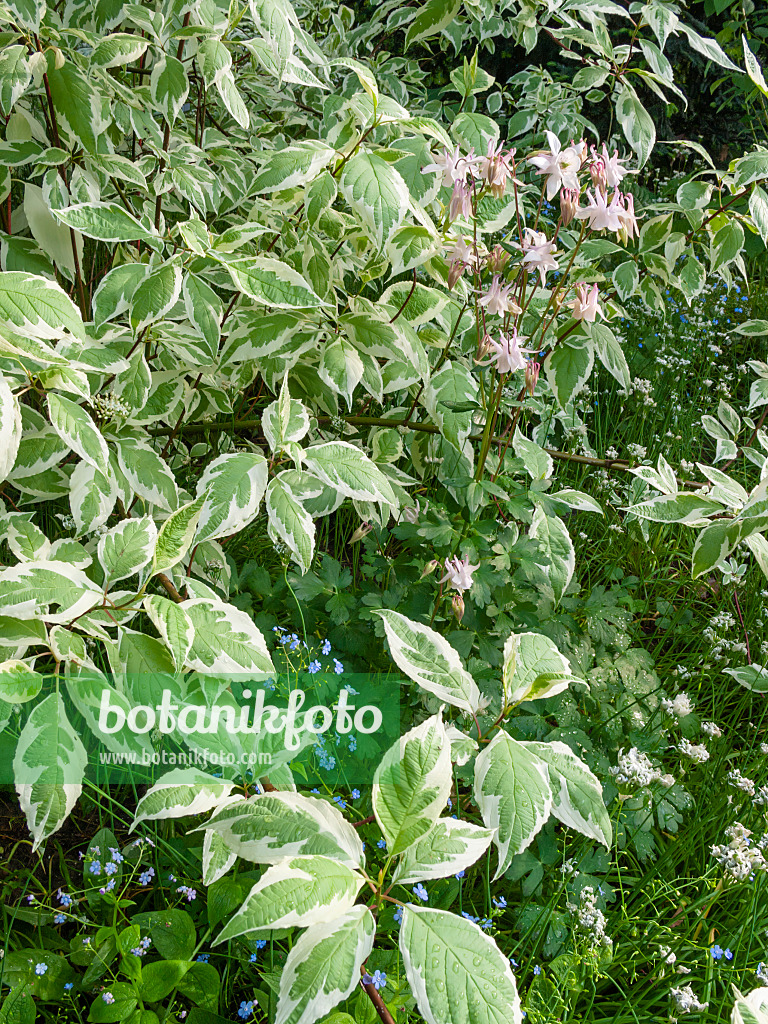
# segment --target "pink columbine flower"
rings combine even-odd
[[[567,227],[573,219],[579,207],[579,195],[578,191],[574,189],[562,188],[560,192],[560,202],[561,214],[563,226]]]
[[[480,175],[489,187],[492,194],[497,198],[503,197],[508,179],[512,177],[513,171],[510,161],[514,155],[515,149],[510,149],[504,155],[502,142],[496,147],[492,139],[488,141],[487,154],[479,159],[479,167]]]
[[[593,146],[592,152],[595,159],[600,159],[604,166],[604,173],[607,186],[611,188],[617,188],[629,170],[621,165],[621,161],[619,157],[618,150],[614,150],[613,156],[609,156],[605,141],[602,146],[602,154],[599,158]]]
[[[536,231],[530,228],[526,228],[522,247],[524,255],[523,263],[528,269],[539,270],[541,277],[541,285],[545,285],[546,274],[547,270],[557,270],[559,265],[554,255],[556,248],[555,241],[549,242],[545,233]]]
[[[472,216],[471,190],[469,186],[458,180],[454,182],[452,195],[450,200],[448,217],[450,221],[455,221],[458,217],[463,216],[468,218]]]
[[[576,286],[576,294],[574,298],[565,304],[572,308],[572,315],[575,319],[593,323],[597,315],[605,318],[598,302],[598,286],[596,282],[590,290],[587,284],[579,282]]]
[[[577,219],[588,219],[591,230],[598,231],[607,230],[618,233],[622,228],[621,213],[626,212],[621,204],[621,193],[615,191],[610,204],[608,204],[607,197],[603,192],[598,190],[586,190],[589,201],[587,206],[579,209],[575,215]]]
[[[491,284],[488,290],[479,300],[479,304],[485,306],[489,313],[503,315],[510,312],[517,314],[522,313],[521,309],[510,295],[512,287],[511,283],[501,286],[501,276],[497,274],[493,276]]]
[[[557,136],[549,131],[545,131],[551,149],[528,158],[528,162],[532,164],[537,170],[537,174],[543,174],[547,176],[546,185],[547,200],[551,201],[555,197],[562,186],[578,191],[579,186],[577,174],[581,166],[584,150],[584,144],[571,145],[563,149]]]
[[[526,364],[525,375],[525,387],[529,394],[533,396],[540,374],[541,364],[532,359]]]
[[[625,245],[629,239],[639,236],[637,221],[634,209],[634,197],[630,192],[622,195],[623,202],[619,211],[619,219],[621,223],[619,235]]]
[[[444,564],[446,573],[439,582],[441,583],[449,581],[449,588],[462,592],[470,589],[472,585],[472,575],[479,567],[479,563],[476,565],[471,565],[468,558],[460,559],[455,555],[452,559],[446,558]]]
[[[520,339],[514,326],[510,334],[501,333],[498,342],[487,336],[486,341],[486,349],[493,352],[491,359],[499,373],[503,374],[526,368],[526,360],[522,349],[519,344]]]

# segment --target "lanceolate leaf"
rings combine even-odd
[[[351,909],[364,882],[363,877],[344,865],[326,857],[309,856],[305,857],[287,857],[268,869],[257,884],[252,888],[244,903],[214,940],[214,945],[250,932],[295,927],[306,927],[332,920]]]
[[[286,545],[303,574],[308,572],[313,558],[315,542],[315,526],[312,518],[292,492],[290,487],[280,474],[269,483],[266,493],[266,506],[269,519],[269,529],[274,536]]]
[[[446,818],[436,822],[432,829],[406,850],[392,879],[402,885],[409,885],[431,879],[448,877],[468,868],[477,861],[489,847],[494,835],[492,831],[465,821]]]
[[[198,815],[210,810],[229,794],[234,787],[234,783],[214,777],[196,769],[179,768],[166,773],[138,802],[130,831],[134,830],[141,821],[192,816]]]
[[[585,763],[564,743],[559,741],[543,742],[523,742],[523,746],[530,750],[547,764],[553,797],[552,812],[562,823],[601,843],[610,849],[612,834],[611,822],[603,800],[601,784]]]
[[[407,208],[409,197],[407,186],[397,170],[379,156],[372,153],[359,153],[348,161],[343,170],[340,183],[342,193],[372,235],[378,248],[382,249],[402,222]]]
[[[68,333],[78,337],[83,337],[82,321],[76,306],[63,290],[50,279],[19,271],[6,271],[0,275],[0,325],[8,325],[22,335],[27,334],[39,339],[58,339]]]
[[[369,909],[359,904],[337,918],[309,927],[291,949],[281,974],[279,998],[275,1024],[312,1024],[348,996],[359,984],[362,965],[372,951],[375,932],[375,921]]]
[[[256,517],[267,485],[267,462],[260,454],[252,452],[241,452],[234,454],[221,456],[210,463],[198,481],[197,493],[199,497],[205,497],[197,528],[196,543],[228,536],[241,530]]]
[[[18,453],[22,435],[22,423],[19,403],[5,378],[0,373],[0,483],[5,480],[12,470]]]
[[[397,666],[415,682],[439,698],[467,712],[477,712],[480,700],[480,692],[471,675],[463,668],[459,655],[444,638],[429,627],[412,621],[405,616],[392,610],[382,609],[377,612],[383,622],[391,654]]]
[[[81,791],[87,756],[84,746],[67,718],[62,698],[58,692],[51,694],[34,707],[20,735],[13,763],[15,787],[33,839],[33,850],[37,849],[47,838],[61,827],[73,808]]]

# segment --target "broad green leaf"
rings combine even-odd
[[[250,892],[245,901],[214,940],[214,945],[250,932],[295,927],[305,928],[331,920],[349,911],[364,883],[363,877],[345,865],[326,857],[314,856],[285,858],[267,870]]]
[[[546,564],[540,566],[549,580],[554,596],[556,606],[560,603],[568,587],[575,569],[575,551],[567,528],[559,517],[546,514],[540,505],[535,511],[528,538],[535,539],[548,560]]]
[[[308,471],[346,497],[364,501],[383,502],[397,508],[398,503],[387,478],[375,464],[358,448],[348,442],[340,441],[332,441],[305,448],[305,464]]]
[[[554,695],[566,689],[573,678],[567,658],[559,652],[551,639],[543,634],[525,632],[510,635],[505,643],[503,657],[503,682],[507,705],[514,705],[524,700],[534,700]]]
[[[57,394],[48,393],[48,410],[52,427],[63,441],[83,460],[103,475],[109,475],[109,452],[104,438],[85,409],[69,399]]]
[[[373,916],[368,908],[358,905],[332,920],[317,924],[307,929],[292,947],[282,971],[275,1024],[312,1024],[353,992],[359,985],[362,966],[372,951],[376,925]]]
[[[545,742],[524,742],[523,746],[529,749],[548,765],[549,780],[553,795],[552,812],[563,824],[595,840],[610,849],[612,838],[611,820],[605,806],[600,782],[585,763],[575,755],[568,745],[559,741]]]
[[[387,609],[379,609],[376,613],[382,619],[392,658],[400,669],[420,686],[440,699],[466,712],[475,713],[480,705],[481,695],[473,678],[463,667],[460,657],[446,639],[429,627],[413,621],[400,613]]]
[[[475,762],[474,795],[487,828],[497,830],[494,842],[499,852],[499,863],[494,879],[499,878],[506,872],[515,856],[526,849],[549,817],[553,800],[547,764],[501,729],[488,746],[481,751]]]
[[[484,933],[477,924],[448,911],[417,907],[410,904],[404,908],[398,941],[406,975],[420,1012],[428,1024],[522,1024],[523,1019],[515,981],[508,957],[501,952],[492,938]]]
[[[301,308],[313,308],[323,306],[324,302],[312,289],[302,276],[286,263],[276,258],[266,256],[226,257],[220,254],[217,257],[227,269],[236,287],[257,303],[280,309]]]
[[[85,336],[81,317],[74,303],[58,285],[49,279],[20,271],[6,271],[0,275],[0,325],[9,325],[12,329],[39,339],[60,339],[68,333],[80,338]]]
[[[197,483],[197,496],[205,498],[197,526],[196,543],[226,537],[239,532],[256,517],[267,485],[267,462],[260,453],[244,451],[220,456],[207,466]]]
[[[428,719],[402,736],[385,754],[375,772],[373,790],[373,812],[387,842],[389,854],[396,855],[403,852],[412,844],[431,829],[446,804],[452,783],[450,747],[440,713]]]
[[[315,526],[312,518],[294,494],[281,473],[268,484],[265,500],[268,517],[270,534],[286,545],[303,575],[309,571],[314,553],[315,543]]]
[[[189,84],[184,66],[181,61],[172,56],[163,54],[153,67],[150,82],[151,95],[153,104],[162,112],[166,120],[172,125],[178,116],[189,92]]]
[[[104,569],[106,578],[111,584],[134,575],[152,560],[157,536],[157,529],[153,520],[149,515],[144,517],[124,520],[100,536],[97,549],[99,561]]]
[[[409,195],[407,186],[397,170],[375,153],[359,153],[346,163],[341,176],[340,189],[350,206],[358,215],[372,236],[378,249],[382,249],[402,222],[409,203]]]
[[[578,346],[560,342],[545,361],[545,368],[547,379],[560,407],[564,409],[575,397],[588,379],[593,367],[594,354],[592,344],[586,344]]]
[[[184,602],[182,607],[192,622],[195,631],[193,643],[187,658],[187,668],[209,675],[220,675],[232,673],[252,673],[252,679],[264,679],[276,673],[262,634],[249,615],[229,604],[208,598],[196,598]]]
[[[56,219],[88,237],[111,242],[140,240],[156,245],[160,238],[151,230],[137,221],[130,213],[121,206],[113,202],[86,202],[53,211]],[[121,271],[121,276],[143,278],[147,268],[143,265],[128,265],[130,271],[124,267],[117,268],[112,272]]]
[[[252,188],[254,193],[265,193],[298,187],[312,180],[320,170],[324,168],[335,154],[334,150],[326,144],[315,140],[308,140],[268,154],[257,175]]]
[[[163,641],[171,652],[177,670],[182,671],[185,665],[187,656],[194,640],[194,626],[182,606],[160,595],[154,595],[144,598],[144,608]]]
[[[431,879],[445,878],[468,868],[482,857],[492,842],[494,832],[468,822],[448,818],[438,820],[430,830],[405,851],[393,876],[393,881],[405,886]]]
[[[44,677],[35,671],[23,661],[12,659],[0,663],[0,699],[11,704],[19,704],[28,702],[38,695],[42,687]]]
[[[80,795],[87,757],[83,744],[67,718],[63,701],[59,693],[52,693],[34,707],[21,732],[13,761],[14,782],[22,810],[33,838],[34,851],[50,836],[61,828]]]

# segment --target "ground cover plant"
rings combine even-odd
[[[9,0],[0,6],[0,259],[0,722],[2,778],[0,1020],[215,1024],[223,1019],[289,1024],[413,1021],[433,1024],[674,1019],[768,1021],[768,782],[765,729],[768,566],[768,308],[764,287],[768,192],[762,19],[747,4],[705,11],[665,2],[356,4]],[[685,107],[685,60],[703,62],[752,134],[725,158],[703,139],[662,138],[656,108]],[[505,78],[486,70],[497,47],[514,46],[529,62]],[[558,60],[536,62],[541,46],[554,46]]]

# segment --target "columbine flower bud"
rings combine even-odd
[[[478,363],[482,362],[490,352],[492,347],[492,340],[489,334],[486,332],[482,338],[479,345],[477,354],[475,358],[475,362]]]
[[[422,579],[434,572],[439,566],[439,562],[433,559],[426,563],[420,577]]]
[[[579,192],[575,189],[569,189],[563,188],[560,192],[560,202],[561,214],[563,226],[567,226],[572,221],[579,206]]]
[[[500,274],[504,269],[509,260],[509,254],[500,244],[496,244],[488,255],[487,260],[487,264],[490,271],[495,274]]]
[[[538,380],[541,367],[540,363],[530,360],[527,365],[525,371],[525,385],[526,389],[531,396],[533,396]]]
[[[363,539],[372,529],[372,524],[364,521],[358,528],[352,536],[349,543],[354,544]]]
[[[605,162],[600,156],[590,164],[590,173],[592,181],[594,187],[598,189],[604,194],[607,192],[607,178]]]
[[[462,619],[465,611],[465,605],[463,597],[460,593],[456,593],[453,597],[452,604],[453,613],[459,623]]]
[[[451,262],[447,280],[447,285],[449,290],[453,290],[456,284],[463,274],[467,265],[458,259]]]
[[[453,221],[462,216],[469,218],[472,216],[471,189],[460,181],[455,181],[449,207],[449,220]]]

